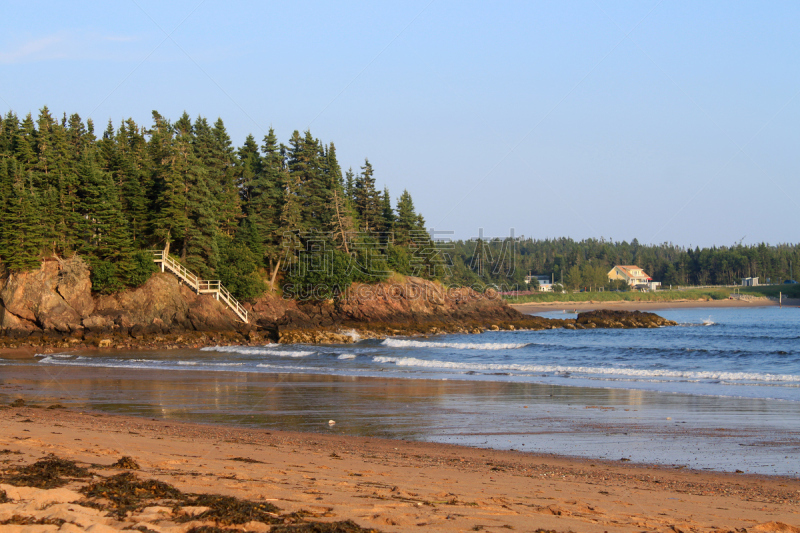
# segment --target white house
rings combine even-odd
[[[553,292],[553,285],[550,276],[544,275],[529,275],[525,277],[525,283],[530,284],[532,280],[538,281],[538,290],[541,292]]]

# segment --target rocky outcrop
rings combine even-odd
[[[585,328],[624,328],[628,329],[633,328],[653,328],[678,325],[676,322],[668,320],[653,313],[636,311],[604,310],[599,310],[587,312],[579,313],[575,322],[576,326],[581,326]]]
[[[48,259],[39,270],[9,275],[0,285],[0,336],[15,339],[30,337],[69,337],[87,340],[107,338],[108,336],[142,338],[148,335],[187,332],[232,332],[240,329],[240,324],[225,306],[209,295],[198,295],[180,283],[178,279],[169,274],[155,274],[142,287],[108,296],[92,296],[89,269],[79,256],[64,261]]]
[[[410,277],[373,285],[355,284],[336,301],[298,301],[266,296],[245,305],[250,315],[250,324],[241,323],[232,311],[209,295],[198,295],[169,273],[156,273],[141,287],[111,295],[92,295],[89,267],[77,256],[66,260],[47,260],[39,270],[11,275],[0,281],[0,344],[15,344],[24,339],[30,344],[51,344],[61,347],[84,343],[100,346],[127,346],[154,342],[169,345],[192,345],[225,341],[238,343],[274,341],[286,343],[348,343],[363,337],[382,337],[394,335],[433,334],[451,332],[478,333],[484,330],[617,328],[657,327],[674,324],[651,313],[604,311],[582,313],[574,320],[556,320],[524,315],[507,305],[492,291],[482,294],[468,288],[447,288],[436,282]]]

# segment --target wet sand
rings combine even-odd
[[[198,371],[164,372],[156,370],[80,367],[45,365],[11,365],[1,367],[0,405],[7,405],[19,398],[41,407],[57,402],[74,409],[173,421],[212,423],[242,427],[459,444],[480,448],[550,453],[600,459],[626,459],[633,463],[653,463],[707,470],[800,476],[800,406],[797,402],[671,393],[626,389],[475,380],[398,379],[289,373],[279,374]]]
[[[0,459],[7,464],[29,463],[48,453],[89,464],[110,465],[123,456],[130,456],[143,467],[135,475],[165,481],[186,492],[216,493],[275,504],[285,511],[307,510],[324,521],[351,519],[363,526],[389,531],[547,530],[593,532],[616,531],[730,531],[741,527],[751,531],[799,531],[767,523],[800,524],[800,483],[797,479],[739,474],[708,473],[682,469],[649,467],[619,462],[577,459],[396,440],[262,430],[144,419],[104,414],[22,407],[0,409]],[[93,523],[104,524],[103,532],[141,524],[155,531],[185,531],[193,523],[177,525],[170,519],[169,510],[131,517],[122,522],[79,513],[84,509],[73,506],[72,512],[83,522],[69,531],[84,531]],[[19,499],[0,505],[0,521],[13,510],[37,513],[32,505]],[[250,531],[266,531],[266,526],[250,523]],[[108,476],[116,471],[98,471]]]
[[[525,314],[536,314],[557,311],[584,311],[605,309],[614,310],[637,311],[654,311],[666,309],[697,308],[740,308],[778,306],[778,302],[766,299],[754,300],[687,300],[665,301],[642,301],[638,302],[626,301],[594,302],[553,302],[509,304],[514,308]],[[783,306],[796,307],[800,306],[800,299],[785,299]]]

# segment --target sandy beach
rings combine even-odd
[[[727,299],[725,300],[687,300],[665,301],[646,301],[634,302],[630,301],[588,302],[553,302],[509,304],[514,308],[523,313],[530,314],[535,314],[556,311],[584,311],[604,309],[634,311],[645,311],[649,312],[666,309],[697,308],[740,308],[778,306],[778,302],[766,299],[752,300],[737,300]],[[800,299],[784,299],[783,306],[788,307],[800,307]]]
[[[15,515],[39,521],[39,525],[3,525],[3,531],[114,531],[126,528],[163,532],[180,531],[216,523],[212,518],[180,521],[181,513],[202,517],[203,508],[180,509],[156,502],[145,503],[120,519],[90,506],[72,491],[126,470],[107,467],[126,455],[142,466],[133,474],[141,480],[158,479],[185,493],[214,493],[278,506],[275,516],[303,516],[300,522],[332,522],[352,520],[363,528],[385,531],[533,531],[537,530],[602,532],[607,531],[800,531],[784,524],[800,525],[800,480],[782,477],[700,472],[692,470],[634,465],[622,462],[579,459],[398,440],[270,431],[145,419],[70,410],[21,407],[0,409],[0,455],[4,472],[0,487],[11,500],[0,505],[0,524]],[[49,454],[74,461],[95,473],[92,479],[75,479],[63,488],[46,491],[16,488],[8,483],[9,470],[38,460]],[[258,521],[232,526],[247,531],[268,531],[270,526]],[[285,529],[289,531],[322,531],[318,529]],[[46,526],[47,517],[58,520]]]

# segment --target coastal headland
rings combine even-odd
[[[127,529],[165,532],[246,530],[251,531],[586,531],[798,532],[800,517],[800,481],[790,478],[733,473],[717,473],[626,463],[373,438],[274,431],[137,418],[19,404],[0,408],[0,522],[4,531],[115,531]]]
[[[156,347],[195,347],[225,343],[235,344],[294,343],[349,343],[359,338],[448,333],[479,333],[485,330],[493,330],[612,327],[616,328],[655,327],[672,324],[658,316],[645,313],[603,313],[561,320],[530,316],[510,307],[495,292],[479,293],[469,288],[448,288],[432,281],[411,277],[370,285],[354,283],[342,297],[335,300],[295,300],[269,295],[245,304],[250,320],[244,324],[222,303],[210,295],[197,294],[170,273],[155,273],[141,287],[109,295],[92,293],[89,269],[79,256],[64,260],[47,260],[39,270],[13,274],[0,281],[0,344],[7,354],[16,350],[41,349],[43,353],[59,349]]]

